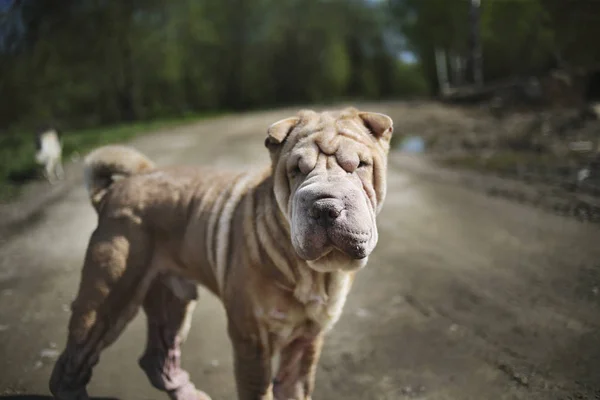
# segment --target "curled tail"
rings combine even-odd
[[[130,147],[117,145],[108,145],[96,149],[87,155],[84,160],[84,181],[92,204],[97,210],[104,196],[114,181],[126,177],[136,174],[153,170],[155,168],[155,164],[145,156],[136,150]]]

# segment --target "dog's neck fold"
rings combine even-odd
[[[331,298],[337,298],[336,292],[347,285],[346,280],[352,273],[344,271],[320,272],[310,267],[307,262],[299,257],[294,250],[292,245],[290,224],[278,206],[274,191],[273,176],[268,176],[248,194],[253,200],[256,214],[254,220],[248,220],[247,224],[254,223],[254,229],[249,225],[245,227],[246,237],[249,243],[255,242],[256,247],[251,245],[251,254],[252,264],[280,288],[291,293],[301,303],[308,305],[322,306],[330,303]],[[255,235],[254,239],[248,235]]]

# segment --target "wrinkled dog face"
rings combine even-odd
[[[276,122],[269,128],[266,144],[271,154],[277,203],[290,224],[292,243],[298,256],[307,261],[312,268],[321,271],[330,271],[336,269],[356,269],[365,265],[368,256],[375,247],[378,237],[376,218],[385,196],[386,161],[392,130],[392,120],[387,115],[358,111],[352,107],[336,113],[317,113],[307,110],[301,111],[298,116]]]

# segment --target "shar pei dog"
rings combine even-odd
[[[86,388],[102,350],[112,344],[141,307],[147,316],[147,345],[139,363],[153,386],[177,400],[211,399],[207,394],[196,388],[181,365],[181,346],[189,330],[191,316],[198,297],[197,284],[201,284],[221,300],[228,320],[228,333],[233,349],[236,388],[239,400],[310,399],[314,390],[315,372],[325,335],[339,318],[357,271],[364,267],[378,240],[376,220],[386,194],[386,163],[394,123],[387,115],[350,108],[335,112],[300,111],[296,116],[279,121],[268,127],[265,144],[272,162],[263,171],[237,173],[190,167],[158,167],[137,151],[125,146],[105,146],[92,151],[84,161],[85,182],[99,222],[89,241],[77,295],[72,305],[66,347],[57,360],[50,379],[50,391],[59,400],[88,399]]]

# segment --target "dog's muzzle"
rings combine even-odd
[[[330,183],[317,183],[308,185],[299,189],[296,194],[292,223],[293,244],[299,256],[303,259],[313,261],[327,254],[333,250],[338,250],[351,259],[362,259],[368,256],[375,246],[376,238],[376,230],[372,211],[369,207],[366,197],[355,185],[337,181],[337,186]]]
[[[341,215],[344,210],[345,210],[343,201],[333,198],[325,198],[314,201],[309,211],[310,217],[318,224],[323,227],[328,228],[334,225],[336,221]]]

